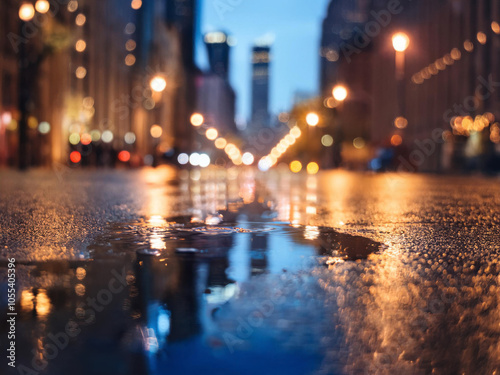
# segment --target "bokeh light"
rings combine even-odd
[[[209,156],[206,154],[200,154],[198,163],[200,167],[205,168],[209,166],[211,161]]]
[[[357,149],[361,149],[365,147],[365,141],[362,137],[358,137],[353,140],[353,146]]]
[[[44,14],[48,12],[50,8],[50,4],[49,1],[45,0],[37,0],[35,4],[35,7],[36,11],[42,14]]]
[[[253,154],[249,152],[245,152],[242,156],[242,163],[246,165],[250,165],[253,164],[254,160],[254,158]]]
[[[127,66],[131,66],[135,64],[136,60],[136,57],[132,54],[127,54],[125,58],[125,63]]]
[[[38,131],[42,134],[47,134],[49,133],[51,128],[49,123],[45,121],[41,122],[40,123],[38,126]]]
[[[75,12],[78,8],[78,1],[74,0],[70,0],[67,6],[68,11],[71,12]]]
[[[292,161],[289,166],[290,170],[294,173],[297,173],[301,171],[302,169],[302,163],[300,161],[296,160],[294,161]]]
[[[75,19],[75,24],[78,26],[83,26],[85,24],[86,20],[86,16],[83,14],[81,13],[77,15]]]
[[[394,124],[396,128],[401,129],[402,129],[406,128],[408,124],[408,120],[404,117],[400,116],[394,120]]]
[[[158,125],[154,124],[156,125],[152,125],[150,129],[150,133],[153,138],[159,138],[161,137],[163,132],[162,128]]]
[[[308,164],[306,168],[308,174],[317,174],[319,170],[319,165],[315,162],[311,162],[309,163]]]
[[[393,146],[397,146],[401,145],[403,141],[401,136],[397,134],[396,134],[391,137],[391,143]]]
[[[136,10],[140,9],[142,5],[142,1],[140,0],[132,0],[131,5],[132,9]]]
[[[204,120],[203,116],[199,113],[195,113],[191,115],[190,121],[193,126],[200,126],[203,124]]]
[[[189,161],[189,155],[185,153],[182,153],[178,155],[177,160],[179,164],[184,165],[188,163]]]
[[[113,133],[109,130],[106,130],[102,132],[101,138],[104,143],[109,143],[113,141],[114,137]]]
[[[226,147],[227,143],[226,139],[221,137],[222,138],[217,138],[215,141],[215,147],[219,149],[224,149]]]
[[[86,77],[87,72],[86,68],[85,68],[81,66],[76,69],[75,74],[78,79],[82,79]]]
[[[69,143],[73,145],[76,145],[80,143],[80,135],[77,133],[71,133],[69,137]]]
[[[86,42],[84,40],[80,39],[75,44],[75,48],[77,52],[81,52],[85,51],[86,47]]]
[[[334,87],[332,91],[333,98],[337,101],[341,102],[345,100],[347,98],[348,92],[346,87],[342,85],[338,85]]]
[[[70,161],[75,164],[79,163],[81,160],[81,156],[80,152],[76,151],[72,151],[70,154]]]
[[[125,143],[129,144],[130,145],[134,143],[135,143],[136,139],[136,135],[132,132],[128,132],[124,135],[124,139]]]
[[[333,137],[331,135],[327,134],[326,134],[322,136],[321,141],[322,145],[326,147],[329,147],[333,145],[334,141]]]
[[[217,129],[213,128],[208,128],[210,129],[207,129],[205,134],[207,139],[211,140],[215,140],[218,136],[218,132]]]
[[[80,136],[80,142],[84,145],[88,145],[92,142],[92,138],[90,134],[86,133],[85,133]]]
[[[130,152],[126,151],[127,150],[123,150],[118,153],[118,159],[122,162],[127,162],[129,161],[131,156],[130,157]]]
[[[33,4],[25,2],[26,3],[22,3],[19,9],[19,17],[21,20],[26,22],[32,20],[35,14],[35,9],[33,5]]]
[[[306,117],[306,123],[310,126],[314,126],[318,125],[319,121],[319,117],[316,113],[312,112],[310,113],[308,113]]]
[[[99,130],[92,130],[90,133],[91,137],[93,142],[97,142],[100,141],[101,137],[101,134]]]
[[[193,166],[199,166],[200,160],[200,154],[195,152],[196,153],[192,153],[189,157],[189,163]]]
[[[409,37],[404,33],[403,32],[399,32],[395,34],[394,34],[392,38],[392,43],[395,50],[399,52],[403,52],[408,48],[410,41]]]
[[[150,81],[150,86],[153,91],[157,92],[161,92],[165,90],[167,83],[165,78],[161,76],[157,75],[158,76],[154,76]]]

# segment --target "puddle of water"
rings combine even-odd
[[[90,258],[77,261],[57,261],[19,264],[18,275],[20,282],[18,361],[30,367],[34,357],[48,365],[38,372],[44,374],[97,374],[104,373],[127,374],[206,373],[207,369],[214,369],[213,373],[230,374],[278,373],[303,374],[319,368],[321,356],[312,343],[320,337],[291,344],[289,323],[303,319],[296,299],[308,290],[296,291],[281,301],[280,314],[273,313],[266,305],[278,306],[266,293],[280,295],[283,280],[305,277],[313,267],[323,264],[333,267],[335,263],[363,259],[380,248],[380,244],[364,238],[338,233],[329,228],[309,226],[291,226],[283,223],[242,221],[235,223],[218,222],[213,226],[188,217],[169,219],[156,216],[133,223],[113,224],[89,246]],[[75,334],[54,358],[48,349],[59,333],[68,331]],[[246,295],[253,287],[260,303]],[[272,314],[288,317],[285,321],[273,318]]]

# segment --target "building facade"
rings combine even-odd
[[[500,7],[498,2],[490,0],[386,1],[352,1],[332,0],[324,21],[321,51],[321,84],[323,97],[327,100],[335,83],[343,83],[350,91],[339,116],[346,131],[355,130],[345,141],[346,147],[351,147],[352,137],[362,137],[372,149],[374,158],[377,150],[392,148],[394,161],[391,167],[397,169],[429,171],[462,170],[472,167],[487,168],[495,158],[498,140],[499,93],[493,85],[499,74],[497,61],[500,55]],[[395,52],[391,38],[398,32],[404,32],[410,41],[405,52]],[[360,119],[355,116],[362,110],[368,115]]]
[[[194,36],[196,28],[196,1],[185,1],[135,0],[124,6],[123,1],[71,0],[56,0],[51,2],[49,10],[44,13],[35,12],[31,20],[22,23],[18,15],[20,3],[16,1],[4,1],[0,6],[2,20],[0,32],[0,111],[2,118],[0,129],[0,164],[18,165],[23,154],[29,166],[57,163],[85,165],[114,165],[121,150],[126,152],[119,161],[141,165],[146,155],[159,156],[177,149],[188,150],[191,146],[191,128],[188,120],[194,109],[196,98],[195,76],[199,73],[194,63]],[[167,83],[161,92],[154,92],[150,86],[151,78],[162,76]],[[152,135],[150,128],[156,124],[163,130]],[[23,47],[20,54],[16,49],[16,45]],[[72,152],[78,153],[77,157],[69,158]]]
[[[222,134],[236,133],[235,116],[236,95],[229,81],[230,53],[229,36],[222,32],[212,32],[206,34],[204,37],[210,69],[199,76],[197,80],[197,109],[205,118],[205,122],[209,125],[214,127]]]
[[[256,128],[268,127],[270,122],[269,103],[269,79],[271,56],[269,46],[254,46],[252,50],[252,73],[251,122],[251,127]]]

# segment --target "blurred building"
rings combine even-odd
[[[196,103],[195,78],[199,72],[194,63],[194,38],[196,27],[196,1],[160,0],[135,0],[124,6],[121,1],[74,0],[67,2],[52,2],[47,13],[34,13],[34,21],[21,23],[18,15],[20,3],[8,0],[1,4],[0,49],[0,111],[2,115],[0,130],[0,150],[0,163],[18,164],[19,155],[25,155],[28,165],[39,165],[54,162],[67,163],[71,152],[76,153],[73,164],[92,165],[114,165],[118,156],[122,162],[140,165],[147,154],[159,157],[176,149],[188,150],[191,146],[191,129],[189,119]],[[149,85],[153,77],[162,77],[166,83],[160,92],[154,92]],[[152,125],[158,125],[161,131],[151,132]],[[19,138],[24,140],[19,148]],[[42,18],[47,22],[39,23]]]
[[[10,45],[8,35],[18,32],[19,25],[17,13],[18,11],[18,2],[13,0],[0,2],[0,166],[9,164],[13,165],[15,161],[17,146],[17,139],[16,135],[17,125],[15,112],[17,107],[17,86],[16,88],[18,65],[16,51]]]
[[[270,119],[269,108],[269,71],[271,58],[269,46],[254,46],[252,52],[252,91],[251,114],[251,126],[254,128],[260,128],[269,126]]]
[[[333,107],[345,133],[343,144],[354,152],[362,152],[351,144],[357,138],[362,138],[366,147],[373,146],[373,157],[381,150],[389,150],[393,159],[392,168],[435,171],[451,169],[459,170],[471,166],[487,168],[495,154],[498,135],[499,93],[494,83],[500,74],[497,63],[500,45],[500,5],[494,0],[449,0],[409,2],[379,1],[354,1],[332,0],[324,21],[321,48],[321,85],[326,107]],[[331,98],[332,87],[341,82],[349,88],[349,95],[341,109]],[[397,32],[403,32],[409,37],[409,47],[403,52],[395,52],[391,38]],[[462,126],[465,117],[467,130]]]
[[[216,128],[222,134],[232,133],[236,132],[235,117],[235,104],[236,98],[235,93],[229,81],[230,53],[230,46],[228,42],[228,36],[222,32],[212,32],[205,35],[204,39],[207,49],[210,70],[202,74],[198,77],[197,92],[197,111],[203,113],[206,123]]]

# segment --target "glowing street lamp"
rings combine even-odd
[[[306,123],[310,126],[314,126],[318,125],[319,121],[319,117],[316,113],[312,112],[306,115]]]
[[[408,48],[410,41],[409,37],[404,33],[402,32],[397,32],[399,33],[395,33],[392,37],[392,43],[395,50],[395,51],[400,52],[404,52]]]
[[[48,0],[37,0],[36,4],[35,2],[35,7],[36,11],[42,14],[44,14],[48,12],[50,8],[50,4]]]
[[[204,122],[204,116],[199,113],[193,113],[191,117],[190,116],[190,121],[192,125],[197,127],[202,125]]]
[[[405,111],[404,106],[404,98],[405,90],[404,86],[405,64],[405,52],[409,46],[410,42],[408,35],[402,32],[396,32],[392,37],[392,41],[393,47],[395,51],[395,67],[396,65],[395,77],[397,82],[397,86],[398,108],[397,116],[403,116]]]
[[[19,9],[19,18],[23,21],[28,22],[32,20],[35,14],[35,9],[32,3],[22,3]]]
[[[160,93],[164,91],[167,85],[166,79],[163,77],[159,75],[155,76],[150,80],[150,88],[154,91]]]
[[[347,98],[348,94],[347,88],[345,86],[341,85],[337,85],[333,88],[332,93],[332,94],[335,100],[339,101],[337,102],[342,102]]]

